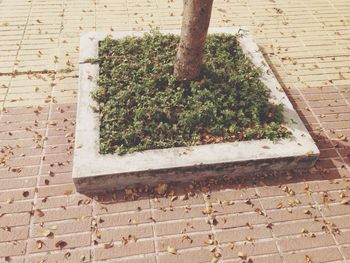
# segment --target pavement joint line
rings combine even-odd
[[[260,199],[264,201],[272,199],[283,198],[291,198],[298,199],[299,195],[305,196],[307,194],[303,192],[302,193],[298,193],[294,196],[289,196],[281,194],[272,196],[262,196],[254,198],[250,198],[251,201],[256,201]],[[312,195],[316,195],[320,194],[324,192],[331,193],[339,193],[340,189],[334,190],[322,190],[312,191]],[[113,215],[123,213],[135,213],[134,209],[129,211],[125,211],[112,213],[100,214],[98,216],[107,215]],[[52,185],[46,186],[41,186],[42,188],[46,188],[52,186],[56,186],[61,185],[59,186],[67,185],[71,187],[72,183],[63,183],[61,184]],[[191,204],[191,208],[201,207],[205,207],[205,202],[197,204]],[[160,210],[157,206],[154,206],[152,202],[150,208],[144,209],[142,211],[153,209],[157,211]],[[56,195],[49,197],[59,198],[64,197],[68,197],[71,195]],[[240,203],[244,203],[246,199],[235,199],[235,201]],[[308,207],[308,203],[304,205],[299,205],[291,208]],[[172,208],[184,208],[186,205],[176,205]],[[272,208],[265,211],[272,211],[283,210],[277,208]],[[21,190],[26,190],[32,187],[25,187],[23,188],[15,188]],[[56,173],[56,175],[69,173],[69,171],[67,172]],[[3,189],[4,192],[8,191],[9,192],[14,189]],[[32,178],[37,175],[32,176],[28,176],[22,178],[28,178],[28,179]],[[214,205],[219,205],[219,202],[213,202]],[[328,205],[337,204],[341,204],[338,202],[336,203],[331,203]],[[108,205],[103,203],[99,205],[101,206]],[[247,211],[250,213],[255,213],[255,211]],[[5,178],[2,180],[10,179],[14,179],[10,177],[11,178]],[[73,205],[72,207],[80,207],[77,205]],[[34,166],[27,166],[30,167],[38,167],[38,165]],[[314,181],[317,182],[323,182],[322,181]],[[40,175],[46,175],[45,173]],[[6,203],[4,201],[0,203]],[[49,209],[54,209],[52,208],[46,208]],[[244,211],[240,213],[245,213]],[[18,200],[21,201],[23,200]]]
[[[277,249],[279,256],[279,257],[283,263],[283,255],[282,250],[278,242],[277,236],[275,234],[273,230],[273,227],[269,228],[269,229]],[[268,224],[271,223],[272,223],[269,217],[268,216],[268,210],[265,209],[261,201],[261,198],[257,198],[258,202],[260,205],[265,216],[266,216],[266,220]],[[257,195],[257,196],[261,196],[260,192],[259,191],[256,186],[254,186],[254,190]]]
[[[42,155],[40,159],[40,165],[37,178],[37,182],[36,186],[37,190],[40,186],[39,184],[40,182],[40,178],[42,173],[44,158],[45,156],[44,147],[47,143],[47,140],[44,140],[43,143],[42,151]],[[30,218],[28,234],[29,237],[34,227],[34,215],[31,215]],[[33,199],[33,211],[37,205],[38,196],[38,192],[36,191],[35,191]],[[51,103],[47,106],[49,107],[48,112],[47,121],[51,120],[52,110],[52,104],[54,103]],[[60,38],[61,34],[62,28],[58,37],[58,43],[57,54],[59,54],[59,47],[61,36]],[[44,137],[48,138],[49,126],[50,125],[46,124],[46,130],[45,135]],[[26,244],[25,251],[25,255],[27,256],[29,255],[28,244],[27,242]],[[63,17],[62,15],[61,25],[63,26]],[[29,20],[30,15],[29,15],[27,21],[27,25]],[[31,3],[31,9],[33,5],[33,0]],[[55,84],[56,80],[56,79],[52,80]],[[63,7],[63,15],[64,13],[64,5]],[[57,64],[56,66],[56,72],[57,70]],[[24,38],[24,34],[23,36],[22,40]],[[25,30],[24,33],[25,35]]]
[[[227,212],[223,211],[225,212],[221,212],[214,214],[220,218],[226,216],[230,218],[234,216],[255,214],[258,213],[254,211],[232,212]],[[131,210],[127,211],[114,212],[103,214],[96,214],[97,217],[111,216],[120,215],[126,215],[130,214],[131,215],[135,214],[136,210]],[[301,205],[293,207],[286,207],[282,209],[276,208],[267,209],[266,214],[270,213],[268,212],[284,211],[288,208],[297,209],[309,208],[310,207],[309,203],[304,205]],[[53,207],[51,208],[44,208],[40,209],[44,212],[51,211],[63,210],[61,207]],[[152,209],[155,211],[163,211],[160,209],[154,208],[145,208],[140,211],[145,212],[151,212]],[[205,208],[205,204],[193,204],[190,208]],[[70,205],[65,208],[72,208],[87,207],[89,206],[74,205]],[[204,215],[202,216],[188,218],[183,219],[185,220],[204,218],[208,218]],[[168,222],[173,220],[177,221],[181,219],[171,219],[169,220],[157,221],[157,223],[161,223]],[[185,206],[173,206],[174,210],[175,209],[185,208]],[[330,207],[332,204],[337,205],[341,204],[340,202],[336,203],[329,204]],[[26,190],[33,187],[27,187],[29,188],[18,189],[22,190]],[[307,219],[303,218],[297,220],[307,220],[313,217],[311,217]],[[4,191],[6,192],[10,192],[14,189]],[[60,184],[58,185],[52,185],[55,186],[60,186],[65,184]],[[63,195],[59,197],[67,197],[67,195]],[[49,187],[51,186],[43,186],[40,188]],[[1,203],[7,203],[5,201]],[[172,211],[166,211],[170,213]],[[48,196],[49,198],[53,196]],[[58,197],[57,195],[53,197]]]
[[[29,11],[27,16],[25,25],[24,26],[23,31],[20,42],[19,43],[15,57],[13,64],[12,71],[14,71],[16,66],[16,64],[21,47],[21,45],[23,42],[26,30],[27,29],[29,20],[32,12],[33,6],[33,1],[31,1]],[[4,97],[4,101],[2,102],[1,109],[3,109],[5,104],[6,98],[12,83],[13,75],[10,80],[9,85],[6,92]]]
[[[330,234],[331,234],[333,239],[340,254],[343,258],[344,262],[346,262],[346,257],[341,248],[341,244],[338,241],[337,236],[336,238],[336,233],[331,232]],[[311,195],[311,197],[319,212],[325,223],[326,221],[327,223],[327,217],[325,216],[322,208],[324,205],[321,206],[316,198],[313,198],[315,197]]]
[[[151,220],[150,224],[152,228],[153,242],[153,246],[155,254],[155,259],[156,263],[159,263],[159,259],[158,250],[159,250],[158,245],[156,241],[157,235],[156,230],[156,226],[155,228],[156,222],[154,220]],[[153,209],[152,205],[151,198],[149,198],[148,201],[149,208],[146,209],[150,209],[151,217],[153,219],[154,219],[155,215],[154,213],[155,209]]]

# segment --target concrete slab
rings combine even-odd
[[[259,140],[196,146],[189,148],[183,147],[155,150],[151,150],[120,156],[116,154],[99,155],[99,115],[92,110],[96,105],[89,94],[97,88],[96,81],[98,77],[98,64],[83,63],[88,59],[98,58],[98,43],[108,35],[118,38],[122,38],[129,35],[142,36],[145,32],[123,32],[107,33],[91,32],[82,34],[80,44],[80,66],[75,146],[73,168],[73,179],[78,191],[96,192],[130,187],[140,184],[155,185],[162,182],[181,181],[190,181],[206,177],[223,175],[234,176],[249,176],[254,174],[306,169],[313,166],[319,154],[318,149],[259,50],[248,31],[241,29],[242,37],[239,38],[240,44],[244,52],[263,73],[261,79],[271,90],[271,101],[284,104],[284,116],[288,129],[292,132],[293,138],[280,140],[275,143],[269,140]],[[223,33],[236,34],[240,28],[211,28],[208,33]],[[164,30],[163,33],[179,34],[180,30]]]

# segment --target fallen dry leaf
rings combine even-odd
[[[104,244],[104,248],[107,249],[109,249],[113,247],[114,246],[113,241],[112,239],[109,243]]]
[[[281,209],[283,207],[283,203],[281,202],[279,202],[276,206],[277,209]]]
[[[71,253],[70,252],[66,252],[64,255],[64,256],[67,260],[71,255]]]
[[[350,203],[350,201],[347,199],[342,199],[340,203],[343,205],[349,205]]]
[[[177,196],[173,196],[171,199],[172,202],[178,199],[178,197]]]
[[[308,263],[312,263],[312,262],[311,258],[307,255],[305,255],[305,262]]]
[[[41,249],[43,246],[44,244],[45,243],[40,240],[37,240],[36,243],[36,247],[37,249]]]
[[[235,246],[234,242],[229,242],[228,244],[230,249],[233,250]]]
[[[164,195],[166,192],[168,188],[168,185],[166,184],[159,184],[155,189],[156,193],[158,193],[160,195]]]
[[[311,211],[309,210],[304,210],[304,214],[311,215],[312,215]]]
[[[53,225],[48,228],[52,230],[57,230],[58,228],[58,226],[57,225]]]
[[[328,206],[329,201],[329,197],[327,193],[324,193],[323,196],[323,203],[326,208],[329,208],[329,204]]]
[[[178,254],[177,253],[177,249],[174,247],[172,247],[168,246],[167,249],[168,252],[174,255]]]
[[[214,240],[210,239],[206,240],[203,242],[208,245],[213,245],[214,244]]]
[[[45,213],[40,209],[36,209],[36,211],[39,217],[41,217],[45,216]]]
[[[61,240],[57,242],[56,241],[55,247],[58,248],[63,249],[66,245],[67,247],[67,242],[66,242],[62,240]]]
[[[53,234],[50,230],[45,229],[41,228],[43,229],[40,229],[37,231],[38,235],[46,237],[50,237],[54,235]]]
[[[68,195],[72,194],[73,190],[67,189],[69,190],[65,190],[64,193],[64,195]]]
[[[239,251],[237,255],[239,255],[237,256],[243,260],[246,260],[247,258],[247,254],[243,252]]]

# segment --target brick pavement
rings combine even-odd
[[[350,1],[343,0],[215,0],[211,26],[248,26],[321,150],[321,156],[316,166],[307,174],[290,174],[278,177],[252,178],[241,180],[196,182],[186,185],[171,185],[163,195],[161,187],[155,195],[152,190],[142,189],[99,196],[87,196],[76,193],[71,176],[76,100],[79,33],[87,31],[144,30],[157,26],[162,29],[179,28],[181,21],[181,1],[127,0],[1,0],[0,5],[0,99],[1,106],[0,127],[1,164],[0,169],[0,262],[147,262],[157,263],[180,262],[247,262],[249,257],[253,262],[350,262],[350,144],[348,139],[350,135]]]

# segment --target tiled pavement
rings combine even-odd
[[[2,110],[0,124],[1,165],[0,170],[0,262],[155,262],[159,263],[182,262],[248,262],[247,256],[254,262],[350,262],[350,142],[350,2],[346,0],[215,0],[211,26],[245,25],[249,28],[321,149],[321,157],[315,168],[306,175],[292,174],[284,176],[245,180],[195,183],[183,186],[169,186],[166,196],[144,193],[147,189],[92,198],[75,192],[71,177],[77,81],[79,33],[87,31],[138,30],[154,27],[167,28],[179,28],[182,1],[176,0],[0,0],[0,100]],[[156,191],[163,193],[163,186]]]

